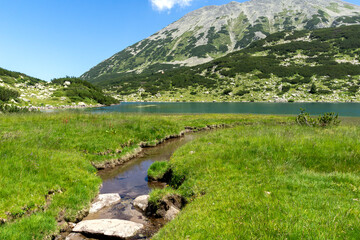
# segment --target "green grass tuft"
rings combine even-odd
[[[169,169],[169,163],[167,162],[156,162],[152,164],[148,170],[148,177],[155,180],[161,180]]]

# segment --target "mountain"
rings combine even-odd
[[[318,28],[335,27],[343,25],[360,24],[360,7],[338,0],[252,0],[244,3],[233,2],[220,6],[208,6],[192,12],[146,39],[139,42],[110,57],[82,75],[81,78],[93,82],[97,82],[130,72],[151,72],[164,71],[181,66],[192,66],[207,62],[248,46],[251,42],[264,38],[273,33],[286,30],[300,30],[305,29],[310,30]]]
[[[360,25],[354,25],[312,30],[285,31],[272,34],[264,39],[256,41],[246,48],[204,64],[191,67],[181,67],[177,69],[156,73],[129,74],[115,78],[111,78],[98,84],[109,88],[125,101],[278,101],[322,101],[331,102],[360,101],[360,64],[359,60],[360,52]]]

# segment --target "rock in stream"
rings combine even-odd
[[[101,235],[109,237],[116,237],[124,239],[129,238],[135,236],[137,232],[143,228],[143,224],[135,223],[130,221],[114,219],[101,219],[97,220],[89,220],[83,221],[77,224],[73,231],[77,233],[82,233],[96,235]]]

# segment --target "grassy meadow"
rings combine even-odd
[[[271,125],[258,124],[254,125],[243,125],[230,129],[220,130],[195,140],[176,151],[169,164],[173,172],[169,187],[163,190],[156,190],[151,193],[151,201],[156,202],[166,194],[179,194],[186,198],[188,203],[177,217],[163,228],[153,239],[355,239],[360,239],[360,127],[347,119],[347,123],[343,123],[336,127],[307,127],[289,124],[281,125],[275,123]],[[155,164],[150,174],[161,175],[166,167]]]
[[[97,195],[101,181],[92,163],[107,161],[113,159],[118,159],[137,148],[140,142],[155,142],[169,135],[177,134],[187,126],[201,128],[207,125],[223,124],[270,125],[290,122],[289,118],[268,116],[242,115],[143,115],[115,114],[91,114],[71,112],[62,112],[53,114],[35,113],[0,115],[0,239],[49,239],[52,235],[57,233],[64,221],[76,221],[89,206],[92,199]]]

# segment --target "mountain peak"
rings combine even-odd
[[[241,3],[234,1],[218,6],[207,6],[191,12],[148,38],[133,45],[118,53],[81,76],[86,79],[95,79],[107,74],[120,74],[134,71],[139,72],[164,70],[184,65],[191,66],[206,62],[225,55],[231,52],[247,47],[251,42],[263,38],[272,33],[287,30],[287,31],[341,26],[342,25],[360,24],[360,7],[340,0],[252,0]]]

